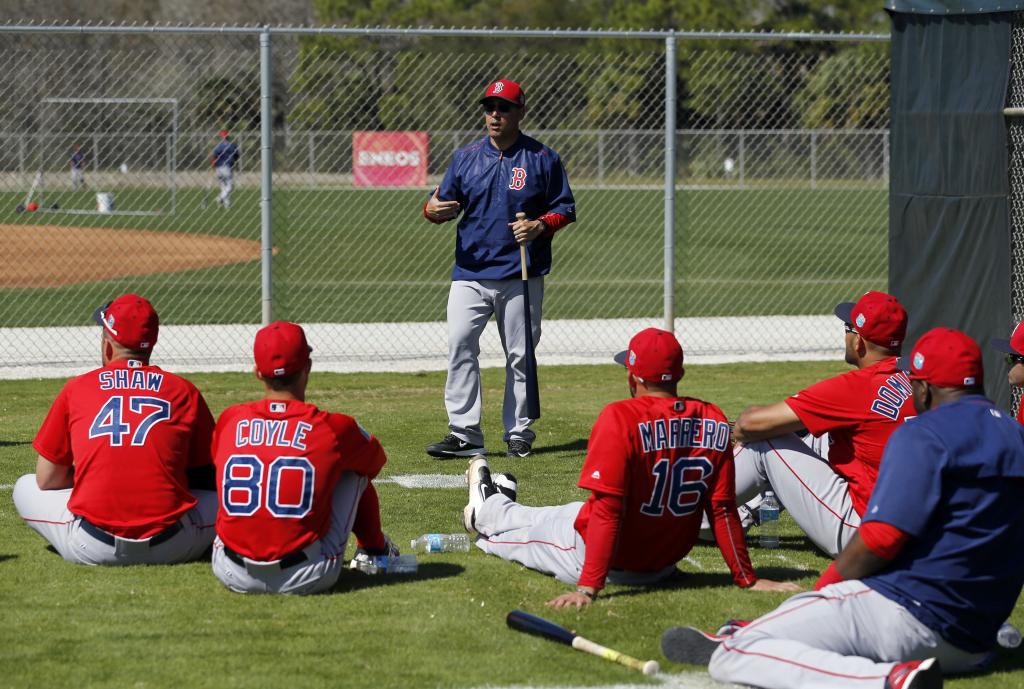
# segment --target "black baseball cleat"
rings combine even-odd
[[[509,473],[499,473],[492,476],[494,486],[498,493],[503,495],[513,502],[517,502],[517,490],[518,486],[516,477]]]
[[[508,441],[507,457],[515,457],[524,458],[530,455],[532,450],[531,444],[529,442],[522,439],[512,439]]]
[[[494,485],[486,458],[482,455],[478,455],[470,463],[466,473],[466,478],[469,489],[469,497],[468,502],[463,511],[463,523],[467,532],[475,531],[475,520],[476,512],[484,503],[487,499],[499,491]]]
[[[715,635],[706,633],[691,627],[674,627],[665,631],[661,638],[661,646],[664,656],[673,662],[707,666],[722,640],[722,638]]]
[[[426,449],[427,454],[433,457],[440,458],[470,457],[479,454],[483,454],[486,450],[482,447],[473,445],[466,441],[459,438],[453,434],[449,434],[439,442],[429,445]]]

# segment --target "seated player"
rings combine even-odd
[[[750,407],[739,416],[733,432],[738,445],[735,454],[737,500],[744,504],[769,486],[810,540],[830,557],[835,557],[857,530],[876,479],[883,449],[891,433],[913,414],[909,380],[895,365],[906,333],[907,313],[894,297],[880,292],[867,292],[855,303],[840,303],[834,313],[845,325],[845,359],[855,370],[819,382],[786,399],[764,407]],[[810,433],[804,437],[797,436],[798,430]]]
[[[381,530],[378,498],[371,481],[387,461],[380,443],[350,416],[323,411],[304,401],[311,368],[310,349],[303,328],[293,323],[275,322],[259,330],[254,341],[255,374],[265,387],[263,400],[231,406],[220,415],[214,432],[213,451],[220,502],[212,561],[213,572],[224,585],[235,592],[309,594],[328,590],[338,580],[350,531],[356,534],[360,554],[398,555],[398,550]]]
[[[679,662],[710,662],[710,675],[720,681],[767,688],[790,689],[830,687],[906,689],[938,688],[942,686],[942,673],[967,673],[989,663],[998,628],[1012,610],[1024,584],[1024,515],[1019,506],[1024,473],[1024,428],[984,397],[981,350],[971,337],[950,328],[935,328],[919,338],[907,362],[918,417],[894,431],[885,450],[881,470],[860,530],[818,582],[817,590],[792,597],[775,610],[751,622],[734,624],[734,633],[721,636],[703,634],[691,628],[675,628],[663,634],[662,647],[668,657]]]
[[[1006,354],[1007,363],[1009,367],[1007,375],[1010,384],[1016,386],[1024,385],[1024,326],[1024,320],[1013,329],[1010,339],[992,339],[991,347]],[[1024,424],[1024,403],[1018,402],[1017,420]]]
[[[209,452],[213,420],[204,398],[192,383],[149,363],[158,336],[159,316],[148,300],[127,293],[97,310],[94,317],[101,326],[101,367],[69,380],[58,395],[33,443],[38,455],[35,474],[20,477],[12,494],[18,514],[68,561],[91,565],[119,565],[174,563],[200,558],[211,545],[217,504],[213,486],[213,469]]]
[[[677,384],[684,374],[682,349],[672,333],[652,328],[639,332],[615,359],[626,366],[631,399],[606,405],[592,429],[579,486],[592,492],[587,501],[552,507],[528,507],[517,504],[491,477],[486,460],[481,456],[471,461],[469,471],[469,502],[464,511],[465,526],[480,533],[475,544],[486,552],[550,575],[576,588],[548,602],[552,607],[585,606],[594,600],[607,582],[633,584],[653,583],[671,575],[696,542],[702,513],[709,510],[720,548],[738,587],[761,591],[799,591],[795,584],[758,579],[751,566],[735,505],[732,451],[729,424],[719,407],[697,399],[677,396]]]

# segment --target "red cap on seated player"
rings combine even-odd
[[[254,358],[257,369],[264,378],[274,378],[287,376],[302,370],[309,362],[312,349],[308,344],[303,328],[295,323],[277,321],[266,326],[257,332],[254,343]]]
[[[1024,356],[1024,321],[1021,321],[1014,329],[1009,339],[992,339],[991,346],[998,351],[1019,356]]]
[[[92,318],[102,326],[114,341],[131,350],[151,350],[158,340],[159,316],[150,302],[141,296],[130,294],[126,294],[96,309]]]
[[[834,314],[846,323],[852,325],[861,337],[873,343],[891,349],[900,348],[906,336],[907,322],[907,312],[894,296],[878,291],[868,291],[856,303],[848,302],[840,303],[835,309]]]
[[[953,388],[982,386],[984,377],[981,349],[973,339],[961,331],[945,327],[939,327],[926,332],[915,344],[909,357],[901,357],[898,367],[907,372],[911,380],[920,380],[935,386]]]
[[[520,107],[525,106],[526,102],[525,94],[519,84],[511,80],[501,79],[490,84],[479,102],[482,104],[489,98],[496,98],[508,101]]]
[[[630,341],[628,349],[615,355],[613,360],[623,365],[635,376],[643,381],[658,382],[672,382],[680,380],[683,373],[683,349],[673,334],[667,331],[655,328],[648,328],[636,334]]]

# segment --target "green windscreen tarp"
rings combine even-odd
[[[907,308],[911,321],[905,353],[922,333],[935,326],[948,326],[963,330],[979,341],[985,355],[986,390],[1002,407],[1009,407],[1009,389],[1003,357],[988,346],[992,337],[1007,337],[1012,327],[1008,151],[1004,109],[1010,60],[1011,13],[965,14],[963,6],[973,3],[931,2],[900,2],[892,12],[891,136],[889,274],[890,290]],[[932,13],[920,7],[951,9],[949,14]]]

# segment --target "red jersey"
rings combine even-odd
[[[579,584],[601,586],[604,572],[591,570],[591,541],[587,534],[600,495],[621,496],[622,506],[617,539],[609,562],[610,568],[634,571],[658,571],[684,558],[696,542],[704,512],[718,506],[728,507],[735,521],[734,527],[739,531],[739,521],[735,514],[735,477],[729,423],[718,406],[693,398],[663,398],[643,396],[606,405],[591,432],[579,486],[593,492],[576,517],[575,527],[588,545],[586,561]],[[737,581],[749,586],[755,582],[741,533],[735,548],[731,544],[721,548]]]
[[[299,401],[261,400],[232,406],[222,413],[214,430],[213,457],[216,468],[219,502],[216,530],[222,541],[233,550],[253,560],[264,562],[277,560],[316,541],[326,533],[330,525],[333,491],[343,471],[350,470],[370,478],[375,477],[387,460],[380,443],[349,416],[319,410],[316,406]]]
[[[868,367],[854,370],[817,383],[789,398],[786,402],[810,433],[816,436],[829,433],[830,442],[828,454],[828,462],[836,472],[847,480],[854,508],[862,517],[876,481],[884,448],[892,432],[904,421],[916,414],[911,397],[911,386],[908,376],[896,368],[897,357],[890,357]]]
[[[187,485],[186,469],[210,464],[210,440],[214,421],[205,401],[194,385],[182,378],[136,360],[121,360],[69,380],[55,399],[32,445],[43,458],[60,465],[74,465],[74,483],[68,509],[112,534],[131,539],[148,538],[166,529],[197,503]]]
[[[1019,403],[1018,413],[1016,418],[1019,423],[1024,424],[1024,398]]]

